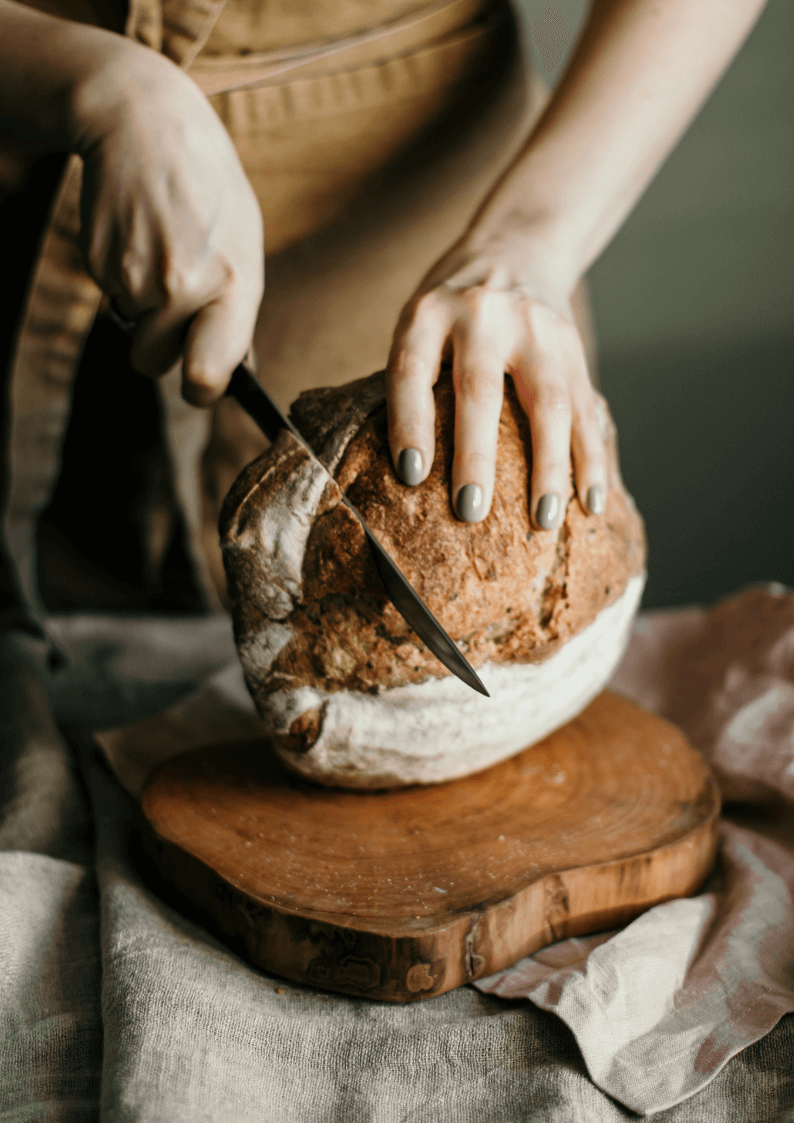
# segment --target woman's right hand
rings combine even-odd
[[[187,75],[154,51],[109,33],[103,57],[74,88],[70,112],[75,149],[84,159],[81,211],[83,252],[91,275],[124,316],[136,322],[130,361],[140,372],[153,376],[163,374],[183,357],[183,396],[194,405],[208,406],[223,393],[233,370],[249,349],[264,284],[264,255],[261,211],[229,136],[204,95]]]

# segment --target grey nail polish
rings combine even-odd
[[[602,484],[594,484],[588,489],[586,499],[586,505],[590,514],[595,515],[600,515],[604,513],[606,502],[605,490]]]
[[[560,512],[560,501],[559,496],[555,493],[546,493],[540,499],[537,506],[536,519],[537,523],[542,529],[549,530],[555,529],[558,524]]]
[[[416,449],[409,448],[402,451],[399,456],[397,468],[398,474],[403,483],[409,486],[417,486],[423,479],[423,460],[422,453]]]
[[[463,486],[458,493],[456,504],[458,517],[464,521],[471,522],[479,522],[483,516],[483,493],[481,487],[475,484],[469,484]]]

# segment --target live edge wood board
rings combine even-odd
[[[573,721],[538,744],[488,770],[441,785],[376,792],[353,792],[319,787],[284,772],[263,742],[218,745],[175,758],[152,774],[141,801],[143,842],[163,885],[255,965],[297,982],[377,1000],[406,1001],[437,995],[502,968],[555,940],[619,926],[660,901],[696,892],[715,858],[719,794],[705,763],[674,726],[607,691]]]

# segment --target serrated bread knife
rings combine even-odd
[[[362,526],[388,598],[409,625],[430,650],[448,670],[475,690],[489,698],[489,693],[479,677],[433,614],[379,542],[353,504],[342,494],[343,501]],[[248,413],[272,443],[281,430],[286,428],[306,448],[316,462],[330,475],[308,443],[262,387],[244,364],[240,364],[233,373],[226,394],[236,399],[242,408]]]

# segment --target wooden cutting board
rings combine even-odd
[[[484,772],[440,785],[376,792],[354,792],[319,787],[285,772],[263,742],[217,745],[173,759],[152,774],[142,798],[144,844],[167,894],[206,922],[250,962],[292,980],[348,994],[400,1002],[431,996],[492,973],[555,940],[619,926],[660,901],[696,892],[715,858],[719,794],[703,760],[673,725],[606,691],[575,720],[534,746]]]

